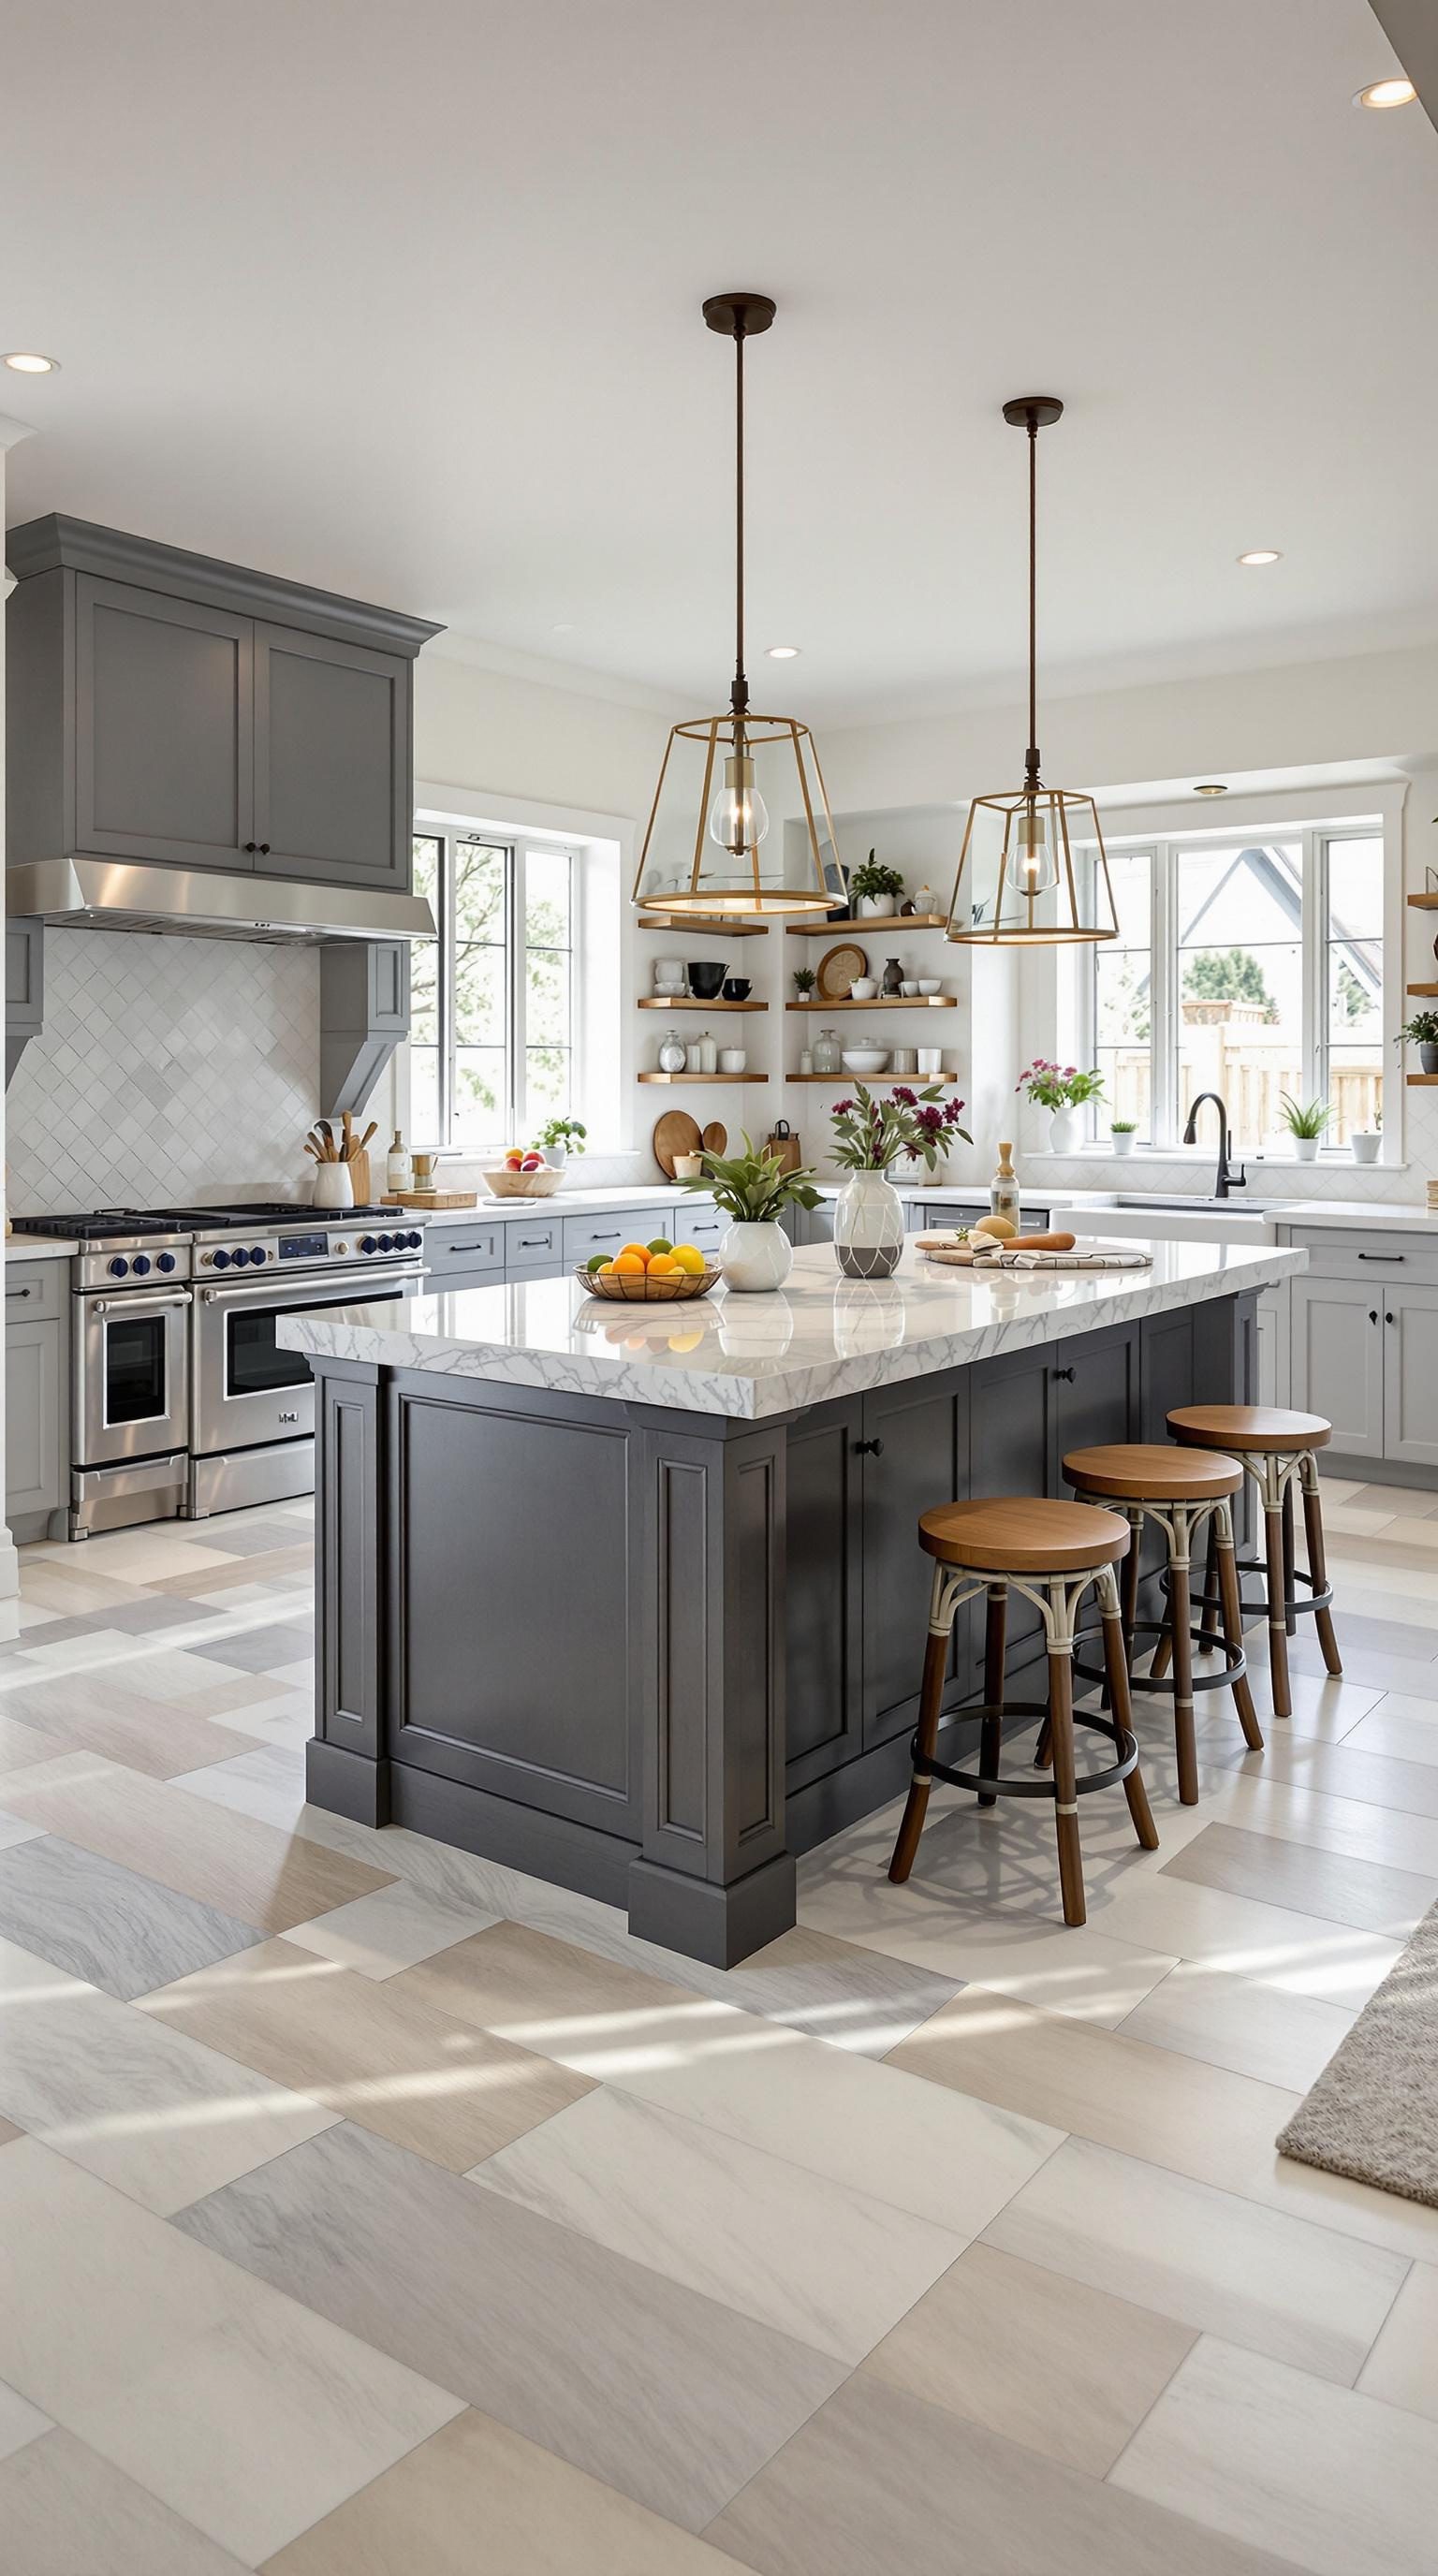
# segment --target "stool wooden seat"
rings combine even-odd
[[[1188,1449],[1229,1451],[1255,1485],[1265,1514],[1265,1553],[1262,1560],[1240,1560],[1237,1571],[1263,1577],[1263,1598],[1250,1606],[1266,1614],[1275,1716],[1286,1719],[1292,1711],[1287,1645],[1300,1613],[1312,1613],[1327,1672],[1341,1676],[1342,1662],[1331,1615],[1332,1589],[1328,1584],[1316,1452],[1330,1442],[1333,1428],[1325,1418],[1301,1411],[1265,1406],[1194,1406],[1174,1409],[1166,1418],[1174,1441]],[[1215,1561],[1217,1540],[1211,1532],[1208,1565],[1202,1594],[1204,1642],[1216,1631],[1221,1571]],[[1302,1490],[1308,1570],[1296,1565],[1293,1505],[1294,1484]]]
[[[1124,1568],[1122,1616],[1130,1686],[1172,1696],[1180,1802],[1192,1805],[1199,1799],[1194,1707],[1196,1691],[1230,1687],[1247,1744],[1260,1751],[1264,1742],[1248,1683],[1231,1506],[1244,1481],[1241,1462],[1218,1450],[1135,1443],[1069,1452],[1062,1463],[1065,1480],[1081,1494],[1123,1505],[1133,1533]],[[1189,1609],[1194,1536],[1208,1524],[1221,1610],[1223,1671],[1194,1675],[1192,1646],[1210,1644],[1206,1630],[1192,1630]],[[1160,1621],[1138,1621],[1139,1548],[1146,1521],[1162,1531],[1167,1553],[1162,1578],[1166,1613]],[[1148,1674],[1134,1670],[1135,1641],[1140,1635],[1157,1640]],[[1103,1677],[1076,1657],[1076,1668],[1083,1680],[1096,1681]]]
[[[919,1519],[919,1545],[935,1560],[918,1722],[912,1742],[913,1775],[888,1874],[897,1883],[911,1874],[934,1778],[976,1792],[981,1806],[992,1807],[1001,1795],[1046,1796],[1054,1801],[1064,1921],[1082,1925],[1086,1915],[1077,1817],[1079,1796],[1122,1780],[1138,1839],[1145,1848],[1156,1849],[1158,1840],[1138,1766],[1115,1566],[1130,1548],[1129,1521],[1098,1506],[1001,1496],[937,1507]],[[971,1772],[941,1763],[936,1754],[953,1624],[959,1608],[982,1593],[986,1599],[983,1705],[974,1713],[980,1718],[979,1771]],[[1044,1622],[1048,1677],[1046,1705],[1005,1699],[1004,1674],[1008,1596],[1013,1589],[1035,1604]],[[1072,1663],[1077,1608],[1090,1586],[1098,1593],[1111,1714],[1074,1714]],[[1016,1716],[1043,1718],[1051,1751],[1053,1778],[999,1776],[1004,1719]],[[1074,1750],[1075,1722],[1102,1731],[1113,1740],[1117,1759],[1100,1771],[1077,1777]]]

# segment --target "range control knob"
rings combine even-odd
[[[242,1268],[248,1266],[250,1256],[248,1250],[243,1247],[237,1247],[233,1254],[232,1258],[234,1265]]]
[[[333,1257],[344,1258],[349,1256],[351,1248],[348,1242],[344,1240],[340,1240],[332,1244]]]
[[[360,1252],[366,1255],[373,1254],[377,1248],[377,1242],[375,1237],[371,1235],[366,1235],[360,1239],[359,1248]]]
[[[133,1260],[131,1265],[134,1276],[147,1276],[152,1266],[149,1256],[138,1255]]]
[[[129,1273],[129,1261],[122,1257],[115,1257],[110,1260],[107,1266],[112,1277],[123,1278]]]
[[[230,1266],[231,1255],[226,1251],[222,1249],[216,1251],[213,1256],[214,1267],[221,1269],[226,1269]]]
[[[394,1247],[394,1237],[387,1233],[382,1233],[377,1240],[381,1252],[390,1252]]]
[[[263,1266],[267,1258],[266,1247],[252,1247],[250,1254],[251,1263],[257,1266]]]
[[[157,1258],[157,1267],[161,1273],[172,1274],[176,1268],[176,1256],[171,1252],[163,1252]]]
[[[419,1248],[421,1243],[421,1235],[416,1231],[408,1231],[396,1238],[397,1247],[403,1249],[412,1249]]]

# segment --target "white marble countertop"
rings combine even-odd
[[[784,1290],[758,1295],[719,1291],[692,1304],[624,1307],[589,1299],[570,1276],[281,1317],[276,1329],[281,1345],[317,1355],[746,1419],[761,1419],[821,1401],[1273,1283],[1307,1266],[1298,1248],[1152,1242],[1150,1270],[986,1276],[929,1262],[909,1243],[894,1279],[879,1284],[843,1280],[828,1245],[799,1251]]]
[[[7,1263],[27,1262],[68,1257],[77,1253],[81,1247],[75,1240],[22,1235],[5,1237],[4,1252]]]
[[[657,1176],[653,1181],[585,1189],[564,1186],[546,1198],[496,1198],[481,1196],[474,1206],[436,1210],[410,1209],[402,1212],[433,1224],[455,1226],[520,1218],[531,1219],[537,1214],[567,1216],[602,1213],[628,1206],[675,1205],[694,1195],[685,1187]]]

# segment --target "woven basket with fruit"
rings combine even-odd
[[[564,1170],[546,1164],[543,1153],[515,1148],[507,1152],[501,1165],[481,1170],[481,1175],[491,1194],[497,1197],[543,1198],[553,1194],[560,1186]]]
[[[574,1274],[589,1295],[616,1302],[639,1303],[683,1302],[707,1295],[721,1274],[709,1265],[697,1247],[683,1243],[675,1245],[661,1236],[647,1244],[629,1243],[612,1257],[597,1253]]]

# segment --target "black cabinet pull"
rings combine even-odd
[[[1379,1313],[1377,1309],[1372,1309],[1370,1312],[1370,1323],[1376,1326],[1379,1321]]]
[[[254,854],[257,850],[258,845],[252,840],[245,843],[244,845],[245,853]]]
[[[1071,1367],[1055,1369],[1052,1373],[1056,1381],[1064,1381],[1072,1383],[1075,1377],[1075,1368]]]
[[[1389,1326],[1395,1323],[1395,1316],[1391,1310],[1386,1312],[1385,1317],[1385,1321]]]
[[[1369,1261],[1381,1263],[1402,1263],[1407,1257],[1401,1253],[1373,1253],[1362,1250],[1358,1255],[1359,1261]]]
[[[868,1454],[876,1457],[882,1455],[884,1444],[882,1438],[860,1439],[854,1443],[855,1454]]]
[[[268,842],[261,842],[258,846],[259,854],[270,855],[271,846]]]

